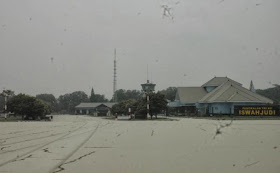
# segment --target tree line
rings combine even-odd
[[[41,107],[47,109],[43,111],[43,114],[50,113],[50,112],[60,114],[73,114],[75,111],[75,106],[76,106],[83,102],[113,102],[114,100],[113,98],[109,100],[104,95],[95,93],[93,87],[89,96],[83,91],[77,91],[61,95],[57,99],[53,94],[49,94],[45,93],[36,95],[35,97],[23,94],[14,95],[8,98],[9,102],[9,106],[11,109],[8,111],[14,112],[14,111],[18,112],[18,107],[25,107],[28,111],[28,106],[24,106],[22,103],[26,102],[30,106],[34,105],[36,106],[40,105]],[[128,90],[120,89],[115,92],[114,96],[117,102],[121,102],[126,101],[132,104],[136,100],[143,104],[142,106],[144,107],[144,102],[143,100],[145,96],[143,92],[139,90]],[[164,90],[158,92],[164,95],[166,99],[173,101],[175,97],[176,89],[175,87],[170,87]],[[2,112],[4,106],[4,97],[0,95],[0,107]],[[11,108],[16,104],[18,104],[16,108]],[[23,102],[19,103],[20,98]],[[137,110],[140,110],[140,105]],[[22,111],[25,113],[27,111]],[[127,110],[125,107],[125,111]]]
[[[129,110],[130,108],[130,113],[135,114],[136,114],[137,118],[141,118],[144,119],[148,117],[146,117],[147,111],[147,101],[145,95],[143,95],[145,96],[137,99],[130,99],[121,101],[114,105],[113,104],[112,110],[113,114],[121,115],[122,114],[127,115],[129,114]],[[164,113],[167,109],[167,100],[164,94],[163,94],[159,92],[155,93],[150,93],[149,96],[149,106],[150,104],[149,110],[149,114],[152,116],[157,116],[157,114]]]
[[[146,111],[146,105],[145,96],[143,92],[139,90],[128,90],[120,89],[116,91],[113,98],[109,100],[104,95],[100,94],[96,94],[92,88],[91,92],[89,96],[83,91],[77,91],[61,95],[57,98],[52,94],[39,94],[34,97],[23,94],[16,95],[12,94],[8,99],[9,106],[8,107],[8,111],[15,112],[19,112],[19,108],[20,110],[26,113],[33,114],[39,114],[35,111],[41,110],[45,114],[50,112],[60,114],[73,114],[75,111],[75,106],[76,106],[83,102],[111,102],[116,101],[120,103],[113,107],[113,112],[121,114],[127,114],[129,106],[133,112],[142,113]],[[176,96],[177,88],[175,87],[167,87],[169,88],[160,91],[156,93],[151,96],[151,105],[159,105],[155,107],[151,107],[151,112],[158,113],[159,109],[155,108],[157,107],[162,108],[165,103],[160,100],[165,100],[174,101]],[[275,86],[275,87],[262,90],[256,90],[257,93],[273,100],[275,105],[280,103],[280,86]],[[4,110],[4,97],[0,95],[0,111]],[[31,108],[27,106],[31,106],[35,107],[34,112],[35,113],[29,112]],[[10,103],[18,104],[17,107],[12,107]],[[29,104],[26,106],[22,105],[25,102]],[[23,100],[23,102],[19,102],[19,100]]]
[[[279,85],[275,85],[275,87],[261,90],[262,89],[258,89],[255,91],[259,94],[271,99],[272,101],[273,99],[274,104],[280,104],[280,87]]]
[[[136,114],[137,118],[148,118],[146,117],[147,111],[147,104],[146,95],[142,92],[135,90],[121,90],[123,89],[116,91],[115,95],[114,96],[119,102],[112,107],[112,112],[119,115],[122,114],[127,115],[130,107],[130,113]],[[150,105],[149,110],[149,114],[152,116],[157,116],[157,114],[165,112],[167,110],[167,106],[168,100],[170,101],[174,101],[176,96],[177,88],[175,87],[170,87],[166,89],[159,91],[156,93],[150,93],[149,96],[150,97],[149,104]]]

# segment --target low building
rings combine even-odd
[[[81,114],[85,115],[102,116],[109,116],[111,115],[111,111],[112,107],[115,103],[81,103],[75,107],[75,112],[77,115]]]
[[[192,114],[212,115],[221,114],[226,114],[230,115],[234,114],[234,110],[235,106],[261,106],[269,104],[273,104],[272,100],[260,95],[245,88],[239,83],[229,78],[225,77],[215,77],[204,84],[200,87],[178,87],[176,96],[175,101],[168,104],[169,107],[174,110],[176,114],[181,114],[185,115]]]

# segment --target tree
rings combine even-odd
[[[279,104],[280,102],[280,87],[277,87],[277,84],[276,87],[266,89],[262,90],[260,89],[256,90],[257,93],[266,97],[269,98],[274,101],[274,104]]]
[[[4,109],[5,99],[3,96],[0,96],[0,111],[1,113]]]
[[[140,98],[142,99],[134,100],[135,99],[128,100],[124,100],[116,104],[112,107],[112,111],[115,115],[115,113],[120,114],[128,114],[128,109],[131,108],[131,112],[136,114],[136,117],[139,118],[143,119],[146,118],[147,110],[147,103],[146,98]],[[151,93],[150,96],[150,115],[156,115],[167,109],[167,101],[164,95],[159,92],[157,93]]]
[[[134,100],[132,99],[136,100],[141,98],[142,93],[140,91],[136,90],[128,90],[120,89],[116,91],[114,95],[115,98],[116,96],[117,101],[118,101],[121,102],[119,101],[130,100]]]
[[[149,94],[150,98],[150,110],[149,108],[150,114],[151,116],[156,115],[162,112],[162,111],[167,109],[167,101],[164,95],[159,92],[155,93],[153,93]],[[147,103],[146,98],[142,98],[144,99],[139,100],[137,104],[136,113],[136,114],[144,116],[147,114]]]
[[[131,111],[132,113],[136,111],[137,103],[137,101],[135,100],[126,100],[122,101],[114,105],[113,105],[112,109],[112,113],[115,114],[115,113],[119,114],[123,114],[127,115],[128,113],[128,109],[131,108]]]
[[[57,112],[58,110],[58,106],[57,101],[53,94],[39,94],[35,96],[37,97],[35,98],[37,98],[45,102],[50,105],[52,113],[53,112]]]
[[[90,98],[89,97],[90,102],[94,102],[95,100],[95,96],[94,89],[92,87]]]
[[[151,106],[150,111],[152,115],[153,113],[153,115],[161,113],[162,111],[167,109],[167,101],[165,95],[164,95],[159,92],[155,93],[154,93],[150,95],[150,104]]]
[[[176,96],[177,90],[177,88],[175,87],[168,87],[167,89],[163,90],[160,91],[160,93],[164,94],[166,98],[167,99],[171,101],[174,101]]]
[[[58,100],[59,108],[62,113],[69,113],[71,114],[75,112],[75,106],[76,106],[82,102],[89,102],[89,100],[87,94],[84,93],[86,92],[81,91],[77,91],[72,93],[59,96]]]
[[[27,118],[31,117],[33,119],[37,119],[42,117],[46,115],[51,113],[50,106],[41,100],[34,97],[23,94],[18,94],[9,100],[7,104],[8,110],[9,111],[22,116],[26,115]]]
[[[90,99],[89,97],[90,102],[108,102],[108,98],[107,100],[104,95],[96,94],[95,95],[94,91],[92,87],[91,94]]]
[[[109,100],[105,98],[105,96],[104,95],[96,94],[95,95],[95,102],[108,102]]]

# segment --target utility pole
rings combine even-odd
[[[11,96],[13,92],[10,90],[3,90],[2,95],[2,97],[3,95],[5,100],[4,103],[4,112],[5,120],[7,120],[7,102],[8,96]]]
[[[150,103],[149,92],[146,93],[147,97],[147,116],[146,114],[147,118],[151,115],[149,115],[150,111]],[[149,82],[149,81],[148,80],[148,82]]]
[[[5,120],[7,120],[7,95],[5,93],[4,97],[5,99],[4,106],[4,110]]]

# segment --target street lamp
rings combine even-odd
[[[147,83],[143,84],[141,84],[142,88],[142,90],[146,93],[147,103],[147,111],[146,120],[149,116],[149,111],[150,107],[149,102],[150,102],[149,98],[149,94],[153,92],[156,84],[150,83],[149,84],[149,80],[147,80]]]

